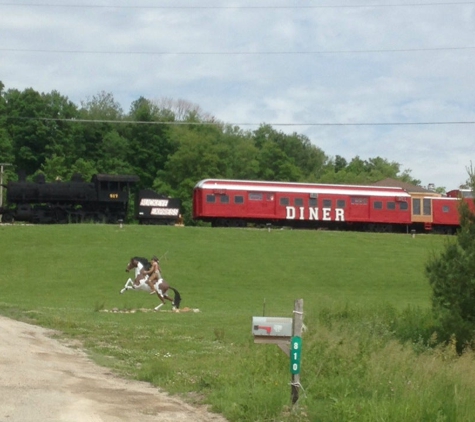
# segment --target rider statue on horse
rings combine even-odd
[[[151,290],[152,290],[150,294],[156,294],[154,293],[161,294],[155,290],[155,283],[160,282],[158,281],[162,280],[161,273],[161,269],[159,265],[159,260],[157,256],[153,256],[150,269],[147,271],[143,271],[143,274],[149,276],[146,282],[149,286]]]
[[[155,255],[150,263],[146,258],[140,257],[132,257],[126,268],[127,272],[135,268],[135,280],[128,279],[124,287],[120,292],[121,294],[128,290],[141,290],[149,292],[154,295],[156,292],[158,297],[162,303],[153,309],[158,310],[165,304],[165,300],[171,301],[174,309],[179,309],[181,300],[181,295],[176,289],[168,284],[162,277],[158,259]],[[175,294],[173,299],[168,296],[168,292],[170,289]]]

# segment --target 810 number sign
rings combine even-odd
[[[295,375],[300,373],[301,359],[302,340],[300,336],[295,336],[291,338],[290,363],[291,374]]]

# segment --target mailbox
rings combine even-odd
[[[293,322],[292,318],[276,317],[252,317],[252,335],[260,337],[277,337],[288,338],[292,337],[292,326]]]

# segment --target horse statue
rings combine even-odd
[[[135,269],[135,276],[134,280],[129,278],[120,292],[121,294],[129,290],[140,290],[151,293],[152,291],[147,283],[148,277],[144,272],[150,269],[151,264],[146,258],[140,257],[133,257],[128,264],[125,271],[128,272],[133,269]],[[181,296],[179,292],[168,284],[160,275],[159,280],[155,283],[154,288],[162,303],[153,309],[158,310],[165,304],[165,300],[172,302],[173,310],[180,308]],[[174,299],[170,298],[167,293],[171,289],[174,293]]]

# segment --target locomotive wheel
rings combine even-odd
[[[12,214],[10,213],[6,213],[2,215],[2,219],[1,221],[2,223],[11,224],[14,222],[14,218]]]
[[[53,222],[60,224],[67,224],[68,222],[68,216],[66,212],[65,211],[57,210],[55,214],[54,220],[56,220]]]

